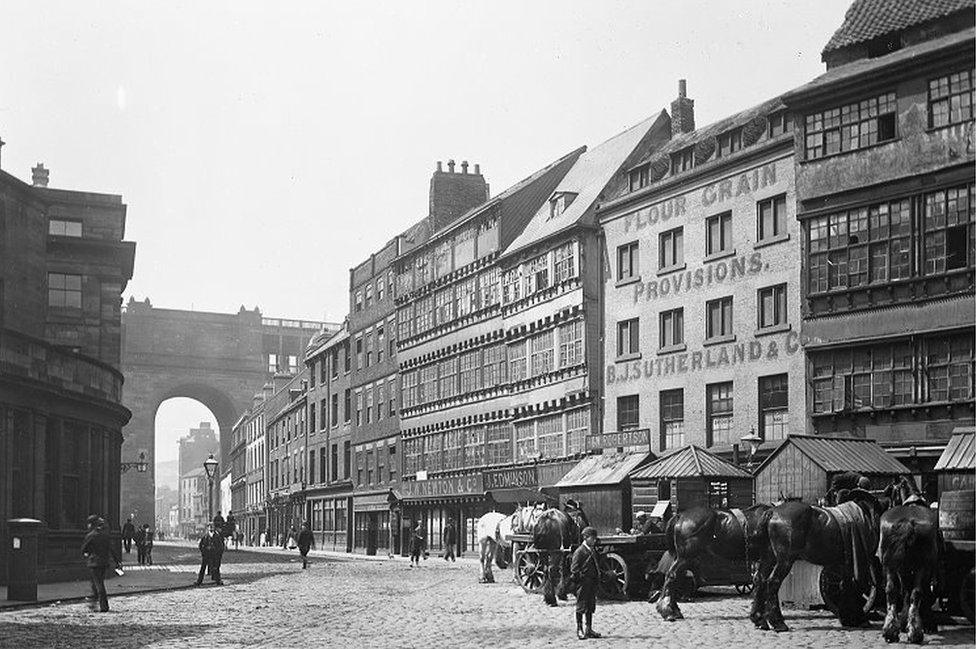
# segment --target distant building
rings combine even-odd
[[[208,520],[208,491],[209,483],[204,468],[201,466],[181,475],[179,485],[179,515],[178,524],[179,534],[185,538],[197,538],[206,531],[206,527]]]
[[[267,495],[265,511],[267,518],[268,531],[272,538],[286,537],[293,524],[297,528],[305,517],[304,505],[305,499],[303,483],[305,479],[307,438],[306,405],[307,368],[304,364],[297,375],[277,375],[273,376],[275,391],[264,404],[264,418],[268,452]]]
[[[210,422],[201,422],[197,428],[190,429],[187,435],[179,439],[178,463],[179,479],[179,489],[178,498],[181,505],[181,516],[180,523],[182,531],[192,527],[196,524],[195,515],[188,512],[187,505],[192,499],[189,494],[184,494],[183,488],[187,485],[193,490],[197,489],[196,480],[184,481],[187,476],[195,476],[198,469],[203,472],[204,462],[212,453],[219,462],[219,443],[215,431],[211,426]],[[215,487],[214,502],[214,510],[218,510],[219,494]],[[203,516],[206,517],[206,499],[203,504]],[[215,481],[220,479],[215,475]]]
[[[79,568],[77,552],[89,513],[102,514],[112,530],[119,530],[119,501],[121,428],[130,420],[131,412],[122,405],[122,376],[120,372],[120,296],[132,274],[136,244],[125,240],[126,206],[119,195],[49,188],[49,170],[39,163],[32,171],[32,185],[0,170],[0,359],[0,477],[0,555],[0,581],[5,581],[8,543],[7,519],[25,517],[39,519],[44,523],[39,567],[41,580],[58,579]]]

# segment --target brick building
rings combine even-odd
[[[186,436],[182,437],[178,440],[178,500],[182,503],[191,501],[183,492],[184,485],[188,485],[191,489],[196,490],[197,486],[195,481],[184,481],[184,477],[197,474],[203,468],[205,460],[212,454],[219,458],[219,442],[216,434],[216,430],[212,428],[210,422],[201,422],[197,428],[191,428]],[[180,528],[187,534],[199,529],[197,517],[200,512],[181,507]],[[205,521],[207,504],[206,500],[203,504],[203,518]],[[141,526],[142,520],[136,515],[135,523]],[[215,493],[213,502],[218,503],[218,497]],[[187,518],[181,518],[185,514]]]
[[[397,360],[401,384],[400,426],[402,431],[403,479],[396,488],[397,504],[402,515],[401,534],[405,536],[416,521],[423,521],[428,531],[428,545],[433,549],[440,549],[442,528],[450,517],[460,523],[461,537],[473,528],[473,521],[487,510],[481,470],[491,462],[498,443],[511,442],[511,400],[506,388],[507,360],[501,309],[501,288],[497,260],[502,250],[519,235],[582,152],[578,150],[558,160],[495,197],[481,203],[444,228],[432,227],[425,242],[395,259],[396,283]],[[500,463],[511,463],[510,455]]]
[[[286,539],[292,526],[297,529],[305,519],[305,497],[307,433],[307,406],[306,393],[308,382],[308,369],[304,365],[301,371],[294,375],[274,375],[274,392],[264,404],[264,417],[267,440],[268,457],[266,514],[269,534],[272,539]]]
[[[974,203],[973,92],[973,0],[924,3],[905,1],[856,0],[822,53],[828,72],[783,97],[796,118],[796,185],[802,249],[802,332],[806,340],[808,397],[815,432],[873,438],[913,469],[926,475],[924,486],[935,497],[935,480],[929,473],[955,426],[972,424],[974,407]]]
[[[122,376],[119,371],[121,293],[132,275],[135,244],[124,240],[126,208],[119,195],[48,188],[49,171],[40,164],[32,170],[32,185],[0,170],[0,414],[0,516],[0,538],[8,539],[7,519],[25,517],[43,521],[39,555],[41,580],[56,579],[79,569],[77,550],[84,534],[86,517],[94,512],[103,516],[114,531],[119,529],[120,460],[121,430],[132,414],[122,404]],[[0,544],[0,581],[5,580],[8,543]]]
[[[631,167],[619,188],[599,209],[608,260],[604,294],[605,344],[604,431],[646,430],[651,452],[660,453],[693,443],[729,457],[736,453],[740,438],[753,431],[771,445],[788,433],[806,431],[803,357],[799,339],[800,323],[798,249],[798,228],[794,216],[794,172],[792,122],[781,101],[776,98],[696,131],[693,108],[682,81],[671,111],[671,141]]]

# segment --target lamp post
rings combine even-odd
[[[218,461],[214,457],[212,452],[203,464],[208,480],[208,523],[213,520],[212,511],[213,479],[218,465]]]
[[[749,459],[747,467],[751,473],[753,469],[753,459],[763,440],[761,437],[756,434],[754,427],[750,427],[750,433],[740,438],[740,441],[748,445],[749,449]]]

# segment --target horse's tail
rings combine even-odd
[[[881,543],[881,561],[883,566],[892,566],[904,564],[909,550],[915,544],[916,532],[914,521],[904,520],[898,522],[882,534]]]
[[[676,544],[674,536],[675,534],[676,522],[678,515],[670,517],[665,529],[665,537],[667,550],[673,555],[676,556]]]

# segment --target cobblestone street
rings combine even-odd
[[[511,571],[498,571],[499,584],[478,585],[476,562],[467,559],[451,565],[432,558],[419,569],[409,569],[405,560],[383,561],[318,557],[307,572],[292,558],[268,556],[268,562],[236,562],[233,555],[225,565],[226,585],[112,598],[110,614],[93,614],[80,602],[0,613],[0,646],[26,648],[103,647],[107,649],[182,647],[537,647],[562,646],[574,642],[572,600],[552,610],[511,582]],[[746,619],[748,600],[732,596],[710,596],[682,605],[686,620],[669,624],[660,620],[645,602],[600,603],[594,625],[606,638],[589,642],[592,647],[646,647],[661,643],[669,647],[709,646],[851,648],[884,646],[878,623],[866,630],[844,630],[826,613],[786,611],[792,632],[784,636],[755,630]],[[926,640],[934,646],[973,646],[972,626],[952,626]]]

